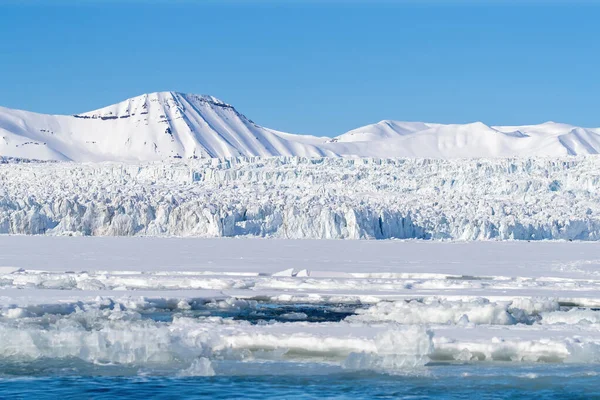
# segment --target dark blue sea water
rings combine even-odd
[[[425,372],[418,375],[397,376],[364,372],[328,372],[309,369],[305,371],[298,364],[296,374],[293,370],[281,371],[257,368],[260,375],[252,375],[252,371],[246,371],[249,375],[201,377],[145,376],[84,376],[70,375],[68,371],[62,371],[63,375],[12,376],[4,375],[0,380],[0,398],[21,399],[106,399],[116,398],[135,399],[168,399],[189,398],[226,399],[237,398],[260,399],[303,399],[324,398],[387,399],[396,398],[415,399],[438,398],[461,399],[600,399],[600,367],[587,365],[473,365],[443,365],[427,367]],[[262,375],[270,370],[272,374]]]

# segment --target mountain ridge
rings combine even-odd
[[[229,104],[213,96],[168,91],[143,94],[112,105],[75,115],[50,115],[0,107],[0,156],[8,157],[64,161],[150,161],[174,158],[217,158],[246,156],[359,157],[457,158],[585,155],[600,153],[600,128],[584,128],[550,121],[536,125],[510,126],[489,126],[480,121],[467,124],[445,124],[384,120],[357,128],[333,138],[287,133],[260,126]]]

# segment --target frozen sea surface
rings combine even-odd
[[[425,398],[435,396],[454,398],[592,398],[600,396],[600,245],[595,243],[554,242],[313,241],[309,240],[130,238],[91,237],[0,236],[0,398],[82,398],[142,397],[273,398]]]

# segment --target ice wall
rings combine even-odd
[[[248,235],[252,236],[294,238],[371,239],[402,238],[481,240],[488,239],[513,239],[528,240],[551,239],[600,240],[600,201],[597,194],[600,186],[600,158],[466,159],[462,160],[319,158],[282,157],[191,160],[187,161],[131,164],[121,163],[81,164],[0,162],[0,234],[173,235],[211,237]]]

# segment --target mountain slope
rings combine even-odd
[[[211,96],[202,96],[170,92],[160,92],[138,96],[108,107],[72,116],[40,114],[0,107],[0,156],[48,160],[97,161],[127,161],[246,156],[297,156],[422,157],[437,158],[586,155],[600,153],[600,130],[550,122],[538,125],[518,126],[488,126],[480,122],[448,125],[417,122],[384,121],[358,128],[332,139],[285,133],[259,126],[241,114],[233,107]]]
[[[289,136],[258,126],[227,104],[211,96],[200,96],[169,92],[162,92],[139,96],[111,106],[74,116],[53,116],[0,108],[0,155],[15,157],[83,161],[122,160],[157,160],[169,158],[232,157],[239,156],[327,156],[333,154],[315,146],[326,140],[307,136],[302,142],[291,140]]]
[[[454,158],[493,157],[538,156],[590,155],[600,153],[600,130],[576,127],[571,125],[548,122],[540,125],[518,126],[488,126],[480,122],[465,124],[452,124],[410,123],[394,121],[381,121],[381,122],[355,129],[334,139],[336,155],[353,155],[358,153],[363,156],[382,157]]]

